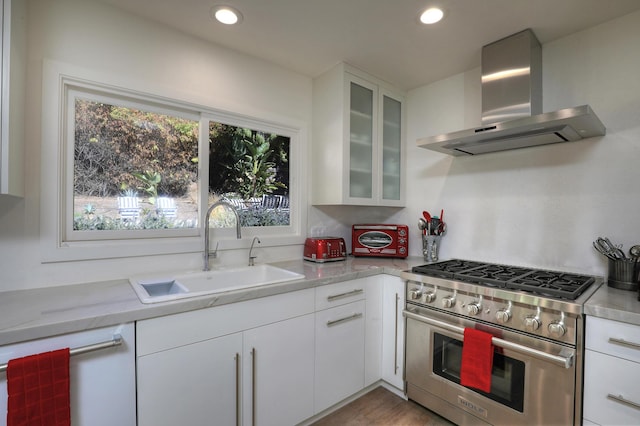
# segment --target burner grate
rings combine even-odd
[[[454,274],[465,271],[471,270],[484,265],[484,263],[454,259],[452,260],[418,266],[412,268],[412,272],[443,278],[454,278]]]
[[[448,279],[453,279],[485,286],[497,287],[524,291],[539,295],[570,300],[574,300],[595,281],[594,277],[551,271],[530,269],[522,267],[478,262],[456,259],[413,267],[412,272],[425,275]]]
[[[507,288],[532,292],[536,294],[572,300],[576,299],[587,288],[596,281],[594,277],[564,273],[544,271],[535,271],[521,278],[515,279],[507,283]]]
[[[508,281],[529,273],[534,271],[529,269],[517,267],[492,264],[487,264],[469,271],[464,271],[455,275],[454,277],[463,281],[468,282],[496,287],[506,287]]]

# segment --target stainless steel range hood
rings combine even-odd
[[[541,113],[542,98],[541,45],[531,30],[528,29],[483,47],[482,54],[482,126],[470,129],[418,139],[417,143],[420,147],[456,156],[473,155],[564,142],[570,142],[605,134],[605,127],[589,106],[585,105],[547,113]]]

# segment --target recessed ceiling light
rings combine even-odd
[[[420,21],[425,24],[433,24],[438,22],[444,17],[444,13],[441,9],[437,8],[429,8],[422,13],[420,17]]]
[[[239,23],[242,21],[242,14],[236,9],[232,7],[228,6],[214,6],[211,10],[211,16],[220,22],[227,25],[231,25]]]

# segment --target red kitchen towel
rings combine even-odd
[[[8,395],[7,426],[70,426],[69,358],[69,348],[48,352],[10,360],[7,367],[7,389]]]
[[[491,375],[493,363],[493,353],[492,334],[471,328],[465,328],[464,335],[460,376],[462,385],[478,389],[485,392],[489,393],[491,386]]]

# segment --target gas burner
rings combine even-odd
[[[506,287],[508,281],[528,273],[532,272],[532,270],[524,268],[492,264],[487,264],[468,271],[464,271],[454,275],[454,278],[459,279],[466,282],[470,282],[495,287]]]
[[[513,280],[507,284],[508,288],[527,291],[537,294],[571,300],[575,299],[587,288],[595,281],[594,277],[546,271],[536,271],[524,277]]]
[[[454,259],[446,261],[423,265],[414,267],[411,272],[421,273],[420,274],[445,278],[453,278],[455,274],[463,271],[467,271],[484,265],[483,263],[463,260]]]

